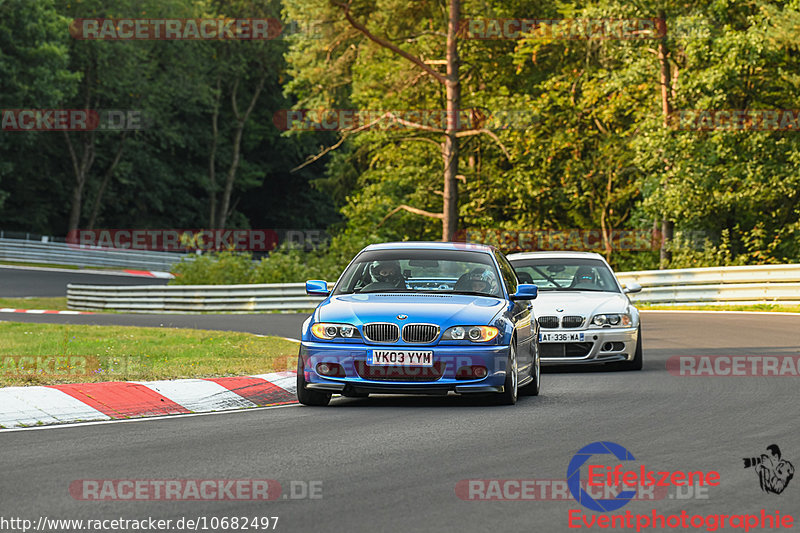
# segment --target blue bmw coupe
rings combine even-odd
[[[516,404],[518,393],[538,395],[540,386],[540,370],[537,321],[532,320],[531,302],[537,295],[537,285],[519,284],[514,270],[503,254],[493,247],[460,243],[422,242],[401,242],[371,245],[362,250],[347,267],[331,291],[325,281],[307,281],[306,293],[326,297],[303,325],[297,377],[297,397],[303,405],[327,406],[333,393],[354,397],[365,397],[371,393],[388,394],[492,393],[498,404]]]

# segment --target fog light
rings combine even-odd
[[[319,363],[316,368],[318,374],[329,377],[344,377],[345,373],[342,366],[336,363]]]
[[[477,365],[473,365],[471,366],[463,366],[458,369],[456,373],[456,379],[463,380],[476,379],[480,379],[484,378],[488,375],[488,371],[486,367]]]

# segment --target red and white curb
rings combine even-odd
[[[138,276],[158,278],[167,279],[173,279],[174,275],[168,272],[156,271],[134,270],[128,269],[122,270],[127,274]]]
[[[175,276],[168,272],[131,269],[115,270],[89,269],[84,268],[74,269],[61,268],[57,267],[39,266],[35,267],[31,266],[13,265],[0,265],[0,269],[25,270],[59,272],[78,274],[107,275],[118,276],[134,276],[171,279]]]
[[[72,315],[95,314],[91,312],[74,311],[70,310],[48,310],[26,309],[4,308],[0,308],[0,313],[17,313],[40,314],[51,314]]]
[[[111,382],[0,388],[0,427],[9,428],[92,421],[102,421],[143,417],[210,412],[292,404],[296,403],[296,372],[279,372],[254,376],[131,382]]]

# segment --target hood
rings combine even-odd
[[[318,308],[316,321],[346,323],[357,325],[373,322],[412,323],[436,323],[444,328],[452,325],[476,325],[489,324],[495,315],[503,309],[504,300],[497,298],[465,295],[407,294],[374,293],[333,296]],[[400,321],[396,318],[398,314],[408,315],[408,319]]]
[[[551,315],[561,316],[568,315],[579,315],[587,317],[587,321],[593,315],[601,313],[623,313],[628,311],[629,301],[626,295],[622,293],[579,291],[560,292],[556,291],[539,291],[538,296],[533,302],[533,309],[536,317]],[[558,308],[564,310],[559,312]]]

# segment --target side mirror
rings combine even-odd
[[[537,285],[533,284],[519,284],[517,288],[517,292],[511,295],[510,298],[512,300],[532,300],[537,298],[538,293],[538,289]]]
[[[310,280],[306,281],[305,290],[308,295],[319,296],[328,296],[330,293],[326,281],[318,280]]]
[[[631,283],[626,283],[623,289],[623,292],[627,294],[632,293],[637,293],[641,291],[643,287],[639,284],[635,282],[629,282]]]

